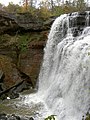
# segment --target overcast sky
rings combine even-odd
[[[1,3],[5,5],[8,5],[9,2],[13,2],[15,4],[19,4],[20,0],[0,0],[0,4]]]
[[[21,0],[0,0],[0,4],[1,3],[7,6],[9,2],[13,2],[15,4],[19,4]],[[84,0],[89,2],[90,2],[90,0]],[[42,0],[37,0],[40,1],[44,1]]]
[[[21,0],[0,0],[0,3],[6,5],[7,6],[9,2],[13,2],[15,4],[19,4]],[[44,1],[42,0],[37,0],[40,1]]]

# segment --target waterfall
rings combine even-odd
[[[43,62],[39,77],[39,86],[38,91],[36,94],[27,96],[25,99],[24,103],[28,103],[30,107],[34,104],[37,105],[39,102],[39,107],[41,103],[46,109],[44,110],[50,110],[49,115],[51,114],[56,115],[57,119],[58,120],[82,120],[82,116],[86,114],[88,112],[90,112],[90,26],[90,13],[87,11],[88,12],[67,14],[62,15],[56,19],[51,28],[50,32],[46,46],[44,50],[45,54],[44,55]],[[43,119],[39,118],[34,119],[36,120],[44,120],[44,116]],[[44,111],[40,113],[44,113],[46,111]]]
[[[51,28],[51,29],[45,49],[44,48],[45,54],[43,60],[43,64],[41,70],[39,78],[39,93],[42,98],[53,113],[53,114],[57,115],[58,120],[82,120],[82,116],[90,109],[90,27],[86,25],[89,25],[89,12],[85,12],[80,14],[78,13],[68,14],[62,15],[56,19]]]

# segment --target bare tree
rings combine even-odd
[[[54,7],[54,3],[53,0],[51,0],[51,7],[52,11]]]
[[[25,6],[26,11],[28,8],[28,6],[33,7],[35,7],[37,2],[37,0],[22,0],[22,1]]]
[[[25,0],[25,5],[27,11],[28,1],[29,0]]]
[[[28,5],[31,7],[35,7],[37,3],[37,0],[28,0]]]

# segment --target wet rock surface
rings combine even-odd
[[[19,116],[14,114],[10,115],[4,113],[0,113],[0,120],[34,120],[34,118],[32,117],[25,117]]]
[[[90,12],[88,11],[89,12],[84,11],[82,12],[81,12],[69,14],[71,16],[69,20],[69,26],[71,29],[74,37],[75,37],[81,34],[85,26],[90,26]]]

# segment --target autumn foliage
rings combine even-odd
[[[35,16],[42,18],[44,20],[50,17],[54,16],[58,16],[65,13],[69,13],[73,12],[80,11],[88,10],[89,8],[87,3],[83,0],[75,0],[71,2],[69,1],[63,1],[63,3],[61,3],[61,0],[55,0],[57,1],[51,0],[43,0],[45,1],[38,3],[40,4],[37,4],[37,0],[21,0],[22,4],[20,5],[16,4],[16,5],[11,2],[10,2],[8,6],[3,6],[5,5],[0,4],[0,7],[1,9],[10,13],[21,13],[28,12]]]

